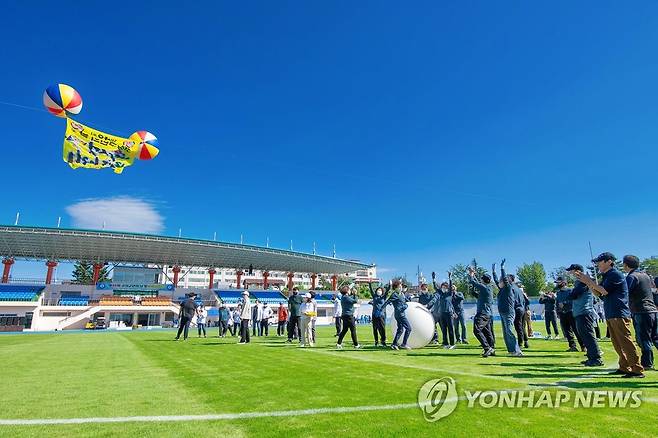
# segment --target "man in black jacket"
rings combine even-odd
[[[654,365],[653,350],[654,345],[658,350],[658,332],[657,317],[658,309],[653,299],[652,286],[652,282],[650,277],[646,273],[637,271],[640,263],[639,258],[633,255],[626,255],[623,259],[623,270],[627,273],[626,280],[629,291],[629,306],[631,311],[637,344],[641,347],[641,364],[645,369],[653,369]]]
[[[546,339],[551,339],[551,325],[555,334],[555,339],[559,339],[559,334],[557,326],[557,315],[555,309],[556,301],[556,297],[554,292],[550,291],[549,292],[540,294],[539,303],[544,305],[544,316],[547,333]]]
[[[187,340],[188,334],[189,326],[192,319],[196,314],[197,305],[194,298],[197,295],[193,293],[185,294],[188,298],[180,305],[179,320],[179,326],[177,334],[175,340],[179,340],[182,332],[183,332],[183,340]]]

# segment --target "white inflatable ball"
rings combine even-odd
[[[413,349],[423,348],[430,343],[434,335],[435,329],[435,324],[433,316],[426,307],[416,302],[407,302],[408,307],[405,312],[406,317],[410,324],[412,329],[411,334],[408,340],[407,345]],[[393,338],[397,330],[397,322],[394,316],[391,316],[390,321],[392,332]],[[403,338],[402,336],[398,342],[401,346]]]

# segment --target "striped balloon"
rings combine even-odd
[[[65,118],[80,113],[82,106],[82,99],[78,92],[73,88],[65,84],[55,84],[48,87],[43,94],[43,102],[49,112],[59,117]]]
[[[158,143],[157,139],[152,133],[145,131],[137,131],[130,136],[129,139],[135,141],[137,144],[137,158],[141,160],[149,160],[154,158],[159,154],[159,149],[156,147]]]

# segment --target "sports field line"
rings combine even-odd
[[[0,426],[17,425],[50,425],[73,424],[106,423],[149,422],[207,421],[230,420],[271,417],[290,417],[312,415],[361,412],[410,409],[419,407],[418,403],[407,403],[403,404],[326,408],[280,411],[215,414],[193,415],[147,416],[109,417],[71,418],[51,419],[0,419]],[[458,401],[466,398],[459,397]]]
[[[141,422],[168,422],[191,421],[220,421],[257,418],[290,417],[327,414],[338,414],[373,411],[404,410],[418,408],[431,403],[411,403],[384,405],[326,408],[280,411],[236,413],[195,415],[147,416],[105,417],[71,418],[45,419],[0,419],[0,426],[60,425],[82,424],[118,423]],[[453,401],[462,401],[467,400],[467,396],[447,398],[444,402]],[[641,400],[647,402],[658,403],[658,399],[650,398]],[[513,389],[494,391],[500,393],[515,390]]]

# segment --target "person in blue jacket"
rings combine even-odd
[[[438,318],[432,310],[432,306],[429,305],[432,301],[434,294],[428,290],[427,284],[423,283],[420,286],[420,292],[418,296],[418,302],[429,310],[432,315],[434,319],[434,334],[431,343],[436,345],[438,342],[438,333],[436,329],[436,325],[438,322]]]
[[[406,317],[407,302],[409,299],[402,290],[401,283],[398,279],[392,282],[392,295],[384,302],[384,307],[390,304],[394,309],[394,315],[397,325],[397,329],[391,347],[393,350],[406,349],[411,349],[407,344],[411,331],[411,326]],[[402,338],[402,345],[397,344],[401,336]]]
[[[395,336],[391,345],[391,349],[396,350],[403,348],[408,350],[412,349],[406,344],[411,334],[411,325],[407,319],[407,303],[410,299],[402,290],[402,283],[398,280],[394,280],[391,286],[393,291],[384,304],[385,309],[389,304],[393,306],[393,315],[398,327],[395,332]],[[397,344],[402,336],[402,344]]]
[[[469,267],[469,282],[473,287],[471,292],[477,299],[477,308],[473,328],[474,334],[480,343],[483,349],[482,357],[495,356],[495,341],[492,334],[490,322],[492,317],[493,290],[491,284],[491,277],[486,273],[481,276],[482,283],[476,279],[476,273],[474,268]]]
[[[432,279],[436,292],[431,304],[431,306],[438,310],[438,319],[442,334],[442,344],[445,349],[455,349],[455,341],[453,320],[455,316],[452,300],[452,293],[451,291],[452,283],[451,279],[452,273],[448,271],[449,281],[444,282],[439,286],[435,280],[436,276],[435,272],[432,272]]]
[[[575,320],[576,327],[576,331],[581,338],[586,348],[587,360],[580,363],[586,366],[591,367],[603,366],[601,359],[601,353],[596,339],[594,327],[595,323],[593,307],[593,295],[589,288],[582,282],[576,279],[573,287],[570,291],[568,297],[572,303],[572,313]],[[583,266],[578,264],[573,264],[566,269],[567,272],[580,273],[584,272]]]
[[[337,349],[342,349],[342,341],[349,330],[350,332],[353,344],[355,349],[360,349],[361,345],[358,343],[356,326],[354,315],[354,306],[358,301],[354,290],[350,289],[347,285],[341,288],[341,302],[342,312],[341,317],[343,326],[338,338],[336,346]]]
[[[492,271],[495,283],[499,290],[497,298],[497,305],[503,330],[503,335],[506,347],[509,354],[514,357],[519,357],[523,356],[516,338],[514,326],[515,310],[515,298],[514,291],[511,285],[509,277],[506,274],[504,266],[505,258],[501,262],[501,278],[499,281],[496,271],[496,265],[492,264]]]
[[[466,337],[465,318],[464,313],[464,309],[463,305],[464,297],[463,293],[459,292],[454,284],[452,286],[452,302],[455,315],[456,313],[456,318],[453,320],[454,326],[455,337],[457,341],[464,344],[468,344]]]
[[[371,283],[368,284],[372,298],[372,300],[368,303],[372,305],[372,324],[375,346],[379,346],[379,342],[381,339],[381,347],[387,347],[386,340],[386,317],[385,306],[387,295],[387,291],[382,287],[377,287],[374,291]]]
[[[557,290],[556,297],[557,309],[557,313],[560,321],[560,325],[564,336],[567,339],[569,346],[568,352],[577,352],[576,339],[584,352],[584,345],[577,330],[574,316],[572,310],[572,299],[569,297],[572,290],[567,287],[567,283],[565,278],[561,276],[555,280]]]
[[[528,341],[528,336],[523,326],[523,321],[525,317],[525,309],[523,293],[520,287],[515,282],[515,277],[513,274],[509,274],[510,285],[511,285],[514,295],[514,310],[515,312],[514,325],[517,336],[519,347],[523,344],[523,348],[529,348]]]

